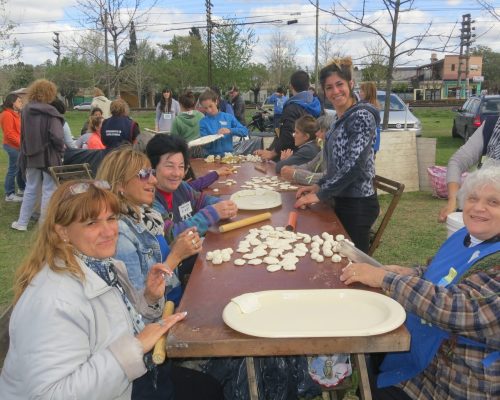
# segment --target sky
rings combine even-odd
[[[301,67],[313,70],[315,57],[316,10],[309,0],[212,0],[212,19],[231,18],[254,30],[257,42],[254,48],[252,61],[265,63],[270,47],[271,38],[278,33],[292,40],[297,48],[296,60]],[[6,10],[9,17],[17,26],[12,34],[22,45],[21,61],[35,65],[43,63],[48,59],[55,61],[52,44],[53,32],[59,32],[63,56],[66,48],[86,32],[82,11],[77,7],[77,0],[7,0]],[[401,24],[398,30],[400,40],[424,33],[431,24],[430,32],[435,35],[441,34],[450,36],[450,49],[444,53],[438,53],[438,58],[459,50],[460,23],[463,14],[470,13],[475,22],[476,44],[485,45],[500,53],[500,21],[496,20],[473,0],[414,0],[414,11],[401,14]],[[159,0],[147,15],[148,23],[138,23],[138,40],[147,39],[151,44],[168,43],[173,36],[187,34],[189,27],[196,26],[206,30],[205,0]],[[328,42],[332,50],[342,55],[352,55],[355,64],[362,66],[366,61],[367,47],[372,47],[381,42],[378,37],[364,33],[347,32],[330,13],[334,0],[320,0],[319,27],[320,35],[328,31]],[[366,19],[385,34],[390,33],[391,24],[388,13],[384,10],[382,0],[367,1]],[[398,64],[411,66],[425,64],[430,61],[431,49],[442,45],[443,40],[436,37],[421,43],[426,49],[398,58]],[[353,13],[360,12],[363,2],[359,0],[342,0],[343,4]],[[500,0],[487,0],[496,7],[500,15]],[[406,48],[414,47],[415,42],[409,41]],[[95,2],[99,0],[79,0],[85,2]],[[298,20],[295,24],[286,24],[292,20]],[[117,0],[127,4],[130,0]]]

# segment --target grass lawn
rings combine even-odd
[[[415,192],[404,194],[384,235],[380,246],[374,256],[383,263],[407,265],[422,263],[435,254],[436,250],[446,237],[446,231],[445,226],[436,222],[438,211],[445,201],[433,198],[430,193],[422,192]],[[6,154],[3,150],[0,154],[0,180],[2,184],[0,204],[0,313],[10,303],[12,296],[12,283],[14,271],[27,252],[32,241],[33,229],[27,232],[20,232],[10,229],[10,223],[18,218],[19,204],[4,202],[3,185],[7,163]],[[437,164],[446,165],[448,158],[463,142],[459,139],[451,139],[451,130],[453,113],[450,109],[416,108],[413,112],[422,120],[424,137],[437,137]],[[85,119],[89,115],[85,112],[71,111],[66,114],[66,118],[75,137],[78,136]],[[131,116],[138,122],[141,128],[154,128],[154,112],[132,112]],[[387,198],[381,197],[381,205],[387,204]]]

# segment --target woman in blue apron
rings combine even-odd
[[[499,298],[500,286],[500,163],[491,162],[468,176],[460,191],[465,227],[453,234],[442,246],[428,267],[408,268],[393,265],[377,268],[364,264],[352,264],[344,269],[341,278],[346,284],[360,282],[373,287],[379,287],[404,307],[407,313],[406,325],[411,335],[411,344],[409,352],[389,353],[381,364],[376,386],[372,390],[374,399],[454,399],[500,399],[500,302]]]

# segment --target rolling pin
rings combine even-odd
[[[298,214],[296,211],[292,211],[289,213],[288,222],[285,229],[288,231],[295,231],[296,229],[297,220]]]
[[[219,229],[220,232],[226,232],[242,227],[246,226],[272,218],[271,217],[271,213],[269,212],[265,212],[267,213],[263,213],[250,217],[237,221],[223,225],[220,226]]]
[[[156,365],[160,365],[165,361],[166,357],[166,333],[156,342],[154,349],[152,357],[153,361]],[[166,317],[173,314],[174,308],[174,303],[171,301],[167,301],[164,307],[162,318]]]

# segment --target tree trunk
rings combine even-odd
[[[393,69],[395,60],[395,55],[396,41],[398,21],[400,6],[400,0],[396,0],[394,7],[394,17],[390,50],[389,56],[389,60],[386,77],[386,92],[384,108],[383,129],[387,129],[388,125],[389,118],[390,104],[390,93],[391,95],[393,77],[392,74]]]

